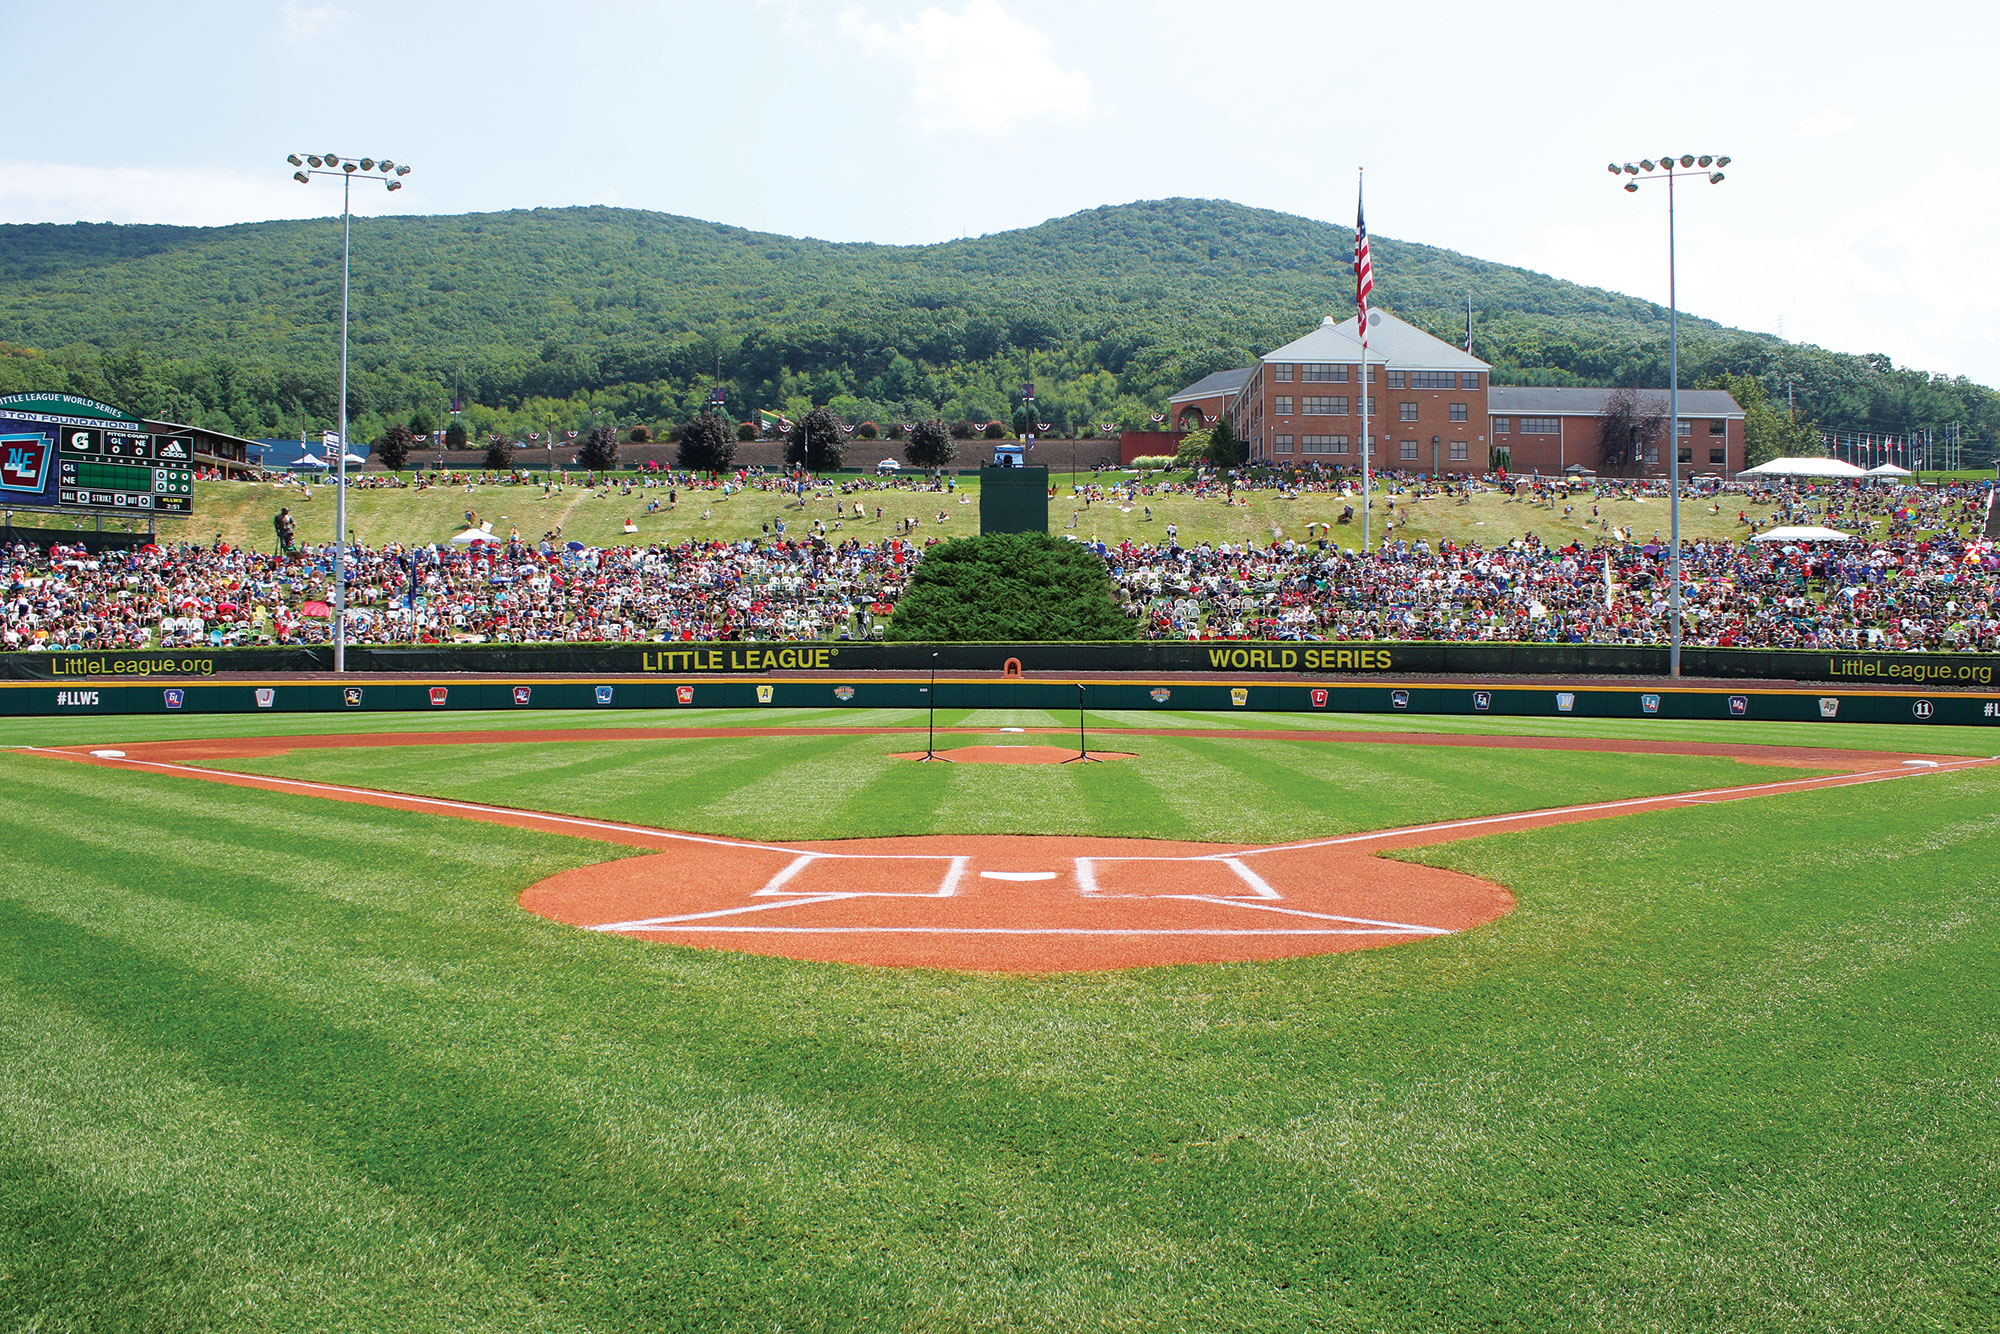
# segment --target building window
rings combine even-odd
[[[1347,366],[1321,363],[1308,363],[1303,365],[1302,379],[1308,382],[1319,382],[1346,383],[1349,377]]]
[[[1691,447],[1687,446],[1681,446],[1678,450],[1678,458],[1680,463],[1685,464],[1691,464],[1693,457],[1693,451]]]
[[[1274,380],[1280,382],[1291,382],[1293,378],[1293,365],[1288,363],[1275,363],[1274,368]]]
[[[1721,447],[1712,447],[1709,452],[1709,463],[1716,465],[1725,465],[1725,449]]]
[[[1414,440],[1404,440],[1399,442],[1399,459],[1413,461],[1418,458],[1418,442]]]
[[[1659,447],[1656,445],[1647,445],[1644,450],[1644,457],[1643,462],[1655,464],[1659,462]]]
[[[1525,434],[1559,434],[1559,420],[1554,417],[1521,417],[1520,422],[1520,433]]]
[[[1511,419],[1507,417],[1494,417],[1492,421],[1492,429],[1494,434],[1499,435],[1511,434]]]
[[[1412,402],[1404,402],[1399,404],[1399,421],[1414,422],[1418,420],[1419,404]]]
[[[1468,422],[1468,406],[1463,403],[1452,403],[1449,409],[1449,421],[1457,423]]]
[[[1726,425],[1724,421],[1720,420],[1711,420],[1709,423],[1709,434],[1713,436],[1720,436],[1726,434]]]
[[[1306,435],[1302,437],[1303,448],[1302,452],[1309,455],[1346,454],[1348,450],[1348,437],[1344,435]]]
[[[1394,389],[1405,388],[1407,375],[1404,370],[1387,370],[1387,387]]]
[[[1291,454],[1293,450],[1293,437],[1289,434],[1276,434],[1275,439],[1275,452],[1279,454]]]
[[[1677,436],[1684,437],[1690,436],[1692,432],[1692,422],[1684,419],[1676,421],[1676,432]]]
[[[1288,395],[1279,395],[1274,397],[1274,415],[1281,416],[1292,416],[1292,397]]]
[[[1456,387],[1456,373],[1447,371],[1410,371],[1409,376],[1409,387],[1415,389],[1452,389]]]
[[[1448,456],[1451,461],[1459,462],[1468,461],[1468,445],[1466,441],[1459,440],[1449,442],[1448,451]]]
[[[1311,416],[1348,415],[1348,398],[1342,394],[1335,396],[1305,396],[1302,401],[1302,414]]]
[[[1459,376],[1459,388],[1467,390],[1477,390],[1480,386],[1480,374],[1476,372],[1462,372]]]

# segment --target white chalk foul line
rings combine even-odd
[[[951,927],[866,925],[862,926],[730,925],[700,924],[632,928],[639,933],[683,934],[687,933],[861,935],[994,935],[999,936],[1274,937],[1300,937],[1437,934],[1438,928],[1109,928]],[[597,931],[612,931],[618,928],[610,925],[586,928]]]

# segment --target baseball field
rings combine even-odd
[[[922,764],[924,716],[904,710],[47,718],[0,724],[0,1325],[31,1329],[1968,1330],[2000,1326],[2000,765],[1992,733],[1938,726],[1093,713],[1090,764],[1052,763],[1074,749],[1075,713],[939,711],[938,750],[1034,762]]]

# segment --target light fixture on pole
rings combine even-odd
[[[349,265],[351,250],[351,184],[357,177],[382,181],[388,192],[398,191],[412,168],[386,159],[343,159],[333,154],[310,155],[289,154],[285,161],[296,168],[292,178],[302,184],[309,184],[312,176],[335,176],[341,180],[343,191],[343,253],[337,455],[336,529],[332,567],[332,598],[334,671],[344,673],[346,637],[345,612],[345,558],[348,536],[346,518],[346,464],[348,452],[348,365]]]
[[[1637,163],[1609,163],[1608,172],[1624,178],[1624,190],[1636,193],[1642,181],[1665,180],[1667,192],[1669,245],[1670,351],[1668,432],[1670,497],[1670,637],[1669,676],[1678,680],[1681,674],[1682,626],[1682,601],[1681,548],[1679,524],[1679,454],[1677,298],[1674,185],[1677,176],[1702,174],[1712,186],[1725,180],[1722,169],[1732,161],[1727,155],[1666,155],[1656,163],[1648,158]]]

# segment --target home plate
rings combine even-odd
[[[1053,880],[1058,874],[1053,871],[980,871],[981,878],[1012,882],[1031,882]]]

